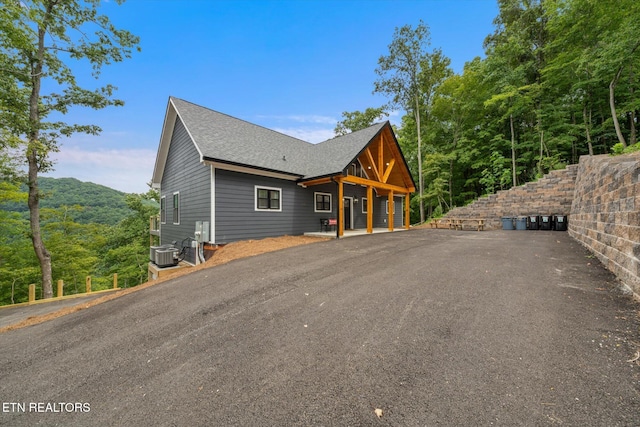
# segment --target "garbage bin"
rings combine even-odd
[[[502,224],[503,230],[514,230],[514,218],[512,217],[502,217],[501,220],[502,220]]]
[[[550,215],[542,215],[538,218],[540,218],[539,229],[544,230],[551,230],[552,228],[552,216]]]
[[[565,215],[555,215],[554,218],[554,225],[555,223],[554,229],[557,231],[567,231],[567,216]]]
[[[518,216],[515,220],[515,226],[516,230],[526,230],[527,228],[527,217],[525,216]]]
[[[529,215],[527,219],[527,229],[530,230],[538,230],[539,226],[539,222],[538,217],[537,215]]]

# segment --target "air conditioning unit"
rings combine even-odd
[[[158,267],[167,267],[174,266],[178,264],[178,254],[179,250],[175,248],[170,248],[166,249],[160,249],[156,250],[155,255],[155,262]]]
[[[174,247],[170,244],[164,244],[166,245],[152,246],[150,248],[150,254],[149,258],[151,262],[155,263],[156,261],[156,251],[168,249]]]

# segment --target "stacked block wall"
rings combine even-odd
[[[637,296],[640,292],[640,152],[629,155],[612,157],[607,155],[581,157],[569,224],[569,234],[580,242],[596,255],[598,259],[624,283],[632,289]]]
[[[502,228],[501,218],[534,215],[569,215],[573,199],[578,165],[571,165],[564,169],[552,171],[536,182],[532,182],[479,199],[467,206],[455,208],[448,212],[446,218],[478,218],[485,219],[485,229],[498,229]]]

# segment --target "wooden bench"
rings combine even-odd
[[[432,228],[445,228],[450,229],[463,230],[465,225],[470,225],[474,229],[478,231],[484,230],[484,219],[474,218],[442,218],[434,221],[430,223]]]
[[[436,229],[441,228],[452,229],[454,226],[454,220],[450,218],[439,218],[441,219],[437,219],[430,223],[431,227]]]
[[[465,225],[466,224],[470,226],[477,231],[484,231],[484,219],[474,218],[458,218],[456,219],[452,219],[454,222],[454,228],[458,230],[463,230]]]

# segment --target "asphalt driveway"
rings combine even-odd
[[[640,366],[631,361],[640,344],[640,326],[636,306],[616,289],[616,280],[593,258],[564,232],[524,231],[461,232],[424,229],[323,242],[270,253],[205,270],[45,323],[0,334],[0,425],[130,426],[219,426],[352,425],[432,426],[493,425],[640,426]]]

